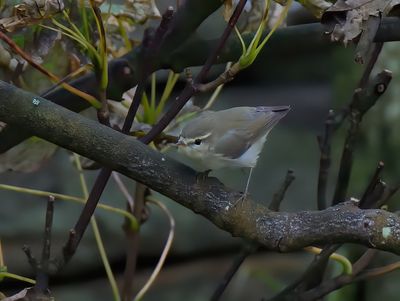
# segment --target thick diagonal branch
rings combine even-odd
[[[33,134],[96,161],[133,179],[169,197],[184,206],[202,215],[219,227],[236,236],[240,236],[259,242],[269,249],[277,251],[288,251],[297,250],[309,245],[350,242],[363,244],[367,246],[400,254],[400,218],[395,214],[381,210],[361,210],[352,202],[346,202],[322,211],[305,211],[293,213],[271,211],[266,207],[247,198],[243,205],[233,206],[242,193],[227,188],[216,179],[210,178],[199,184],[195,171],[153,150],[136,140],[54,104],[44,99],[0,81],[0,119],[16,127],[27,129]]]
[[[211,39],[204,39],[193,33],[197,27],[206,17],[217,9],[221,4],[220,0],[206,1],[193,0],[185,2],[185,7],[180,7],[172,28],[167,34],[168,38],[161,48],[162,56],[158,59],[154,69],[171,69],[176,72],[180,72],[186,67],[202,65],[218,41]],[[300,49],[309,53],[310,48],[317,48],[321,46],[330,47],[329,37],[325,33],[327,28],[319,23],[291,26],[277,30],[263,50],[267,57],[294,55],[294,47],[287,47],[287,41],[292,41],[296,46],[296,56]],[[137,70],[143,60],[139,58],[141,52],[140,49],[135,49],[122,57],[111,61],[109,65],[109,85],[107,91],[107,98],[119,100],[124,92],[137,84],[138,80]],[[78,112],[87,108],[89,104],[78,97],[63,89],[59,89],[46,95],[47,98],[73,111]],[[400,18],[383,18],[374,41],[379,42],[400,40]],[[0,154],[30,137],[29,132],[7,127],[0,132]],[[224,63],[235,60],[240,56],[242,51],[239,39],[232,35],[228,40],[223,50],[217,58],[216,63]],[[71,85],[89,94],[96,95],[95,76],[91,73],[72,82]],[[252,40],[254,34],[248,34],[243,37],[247,44]],[[177,49],[172,52],[166,52],[172,49]]]

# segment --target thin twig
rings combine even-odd
[[[94,212],[99,200],[112,173],[112,169],[108,168],[102,168],[96,179],[84,208],[83,209],[78,220],[73,229],[66,244],[63,249],[63,260],[64,264],[70,260],[74,254],[87,227]],[[146,80],[151,71],[144,66],[134,98],[126,116],[122,130],[122,133],[127,134],[131,127],[139,106],[142,95],[145,88]],[[169,24],[172,18],[173,12],[169,8],[163,16],[163,19],[160,25],[164,27]],[[167,31],[163,27],[163,30],[157,31],[159,40],[157,40],[152,46],[157,50],[160,48],[159,43],[161,43],[161,38],[160,33]],[[150,67],[152,65],[151,61],[147,61]]]
[[[284,198],[286,192],[288,188],[295,178],[294,173],[294,171],[289,169],[285,177],[284,181],[281,185],[280,189],[275,193],[274,194],[271,202],[269,206],[269,209],[275,211],[279,211],[280,205]]]
[[[367,197],[367,196],[371,194],[375,188],[375,187],[380,179],[379,177],[383,170],[384,166],[384,162],[380,161],[369,183],[360,200],[360,206],[362,206],[365,201]]]
[[[47,265],[49,261],[50,257],[51,235],[51,230],[53,223],[54,207],[54,203],[55,199],[54,196],[50,195],[48,201],[47,200],[46,219],[44,231],[43,242],[42,258],[41,261],[42,261],[42,265]]]
[[[124,227],[126,239],[126,258],[125,267],[122,286],[121,290],[122,300],[125,301],[131,301],[134,295],[133,288],[133,283],[136,270],[137,260],[138,255],[139,251],[139,246],[140,240],[139,231],[134,231],[125,224]],[[143,221],[142,217],[145,204],[145,197],[147,188],[143,184],[136,182],[135,194],[134,203],[135,205],[131,211],[136,218],[141,225]],[[130,206],[128,201],[127,209],[130,210]]]
[[[309,266],[305,272],[298,278],[298,280],[288,286],[284,290],[274,297],[270,299],[270,301],[293,300],[297,297],[299,293],[306,290],[310,287],[314,287],[321,283],[322,275],[324,274],[329,258],[341,245],[329,245],[322,250],[321,253],[315,256],[313,262]]]
[[[173,241],[175,230],[175,221],[171,213],[165,205],[156,199],[150,196],[146,197],[146,201],[154,204],[160,208],[167,216],[169,221],[170,227],[168,237],[158,262],[146,284],[145,284],[135,297],[134,300],[137,301],[141,300],[150,287],[154,282],[156,278],[159,274],[164,263],[167,255],[171,247]]]
[[[122,130],[123,133],[128,133],[132,125],[137,112],[140,105],[143,93],[145,91],[146,83],[147,79],[152,72],[154,67],[153,63],[160,49],[163,38],[166,33],[168,28],[171,23],[173,16],[174,11],[172,7],[168,7],[167,11],[163,15],[160,25],[156,31],[154,39],[149,32],[150,31],[145,31],[145,33],[142,44],[143,44],[142,54],[143,58],[142,58],[144,65],[141,65],[138,84],[130,107],[126,116]]]
[[[211,298],[214,301],[219,300],[228,285],[244,261],[247,257],[255,252],[258,248],[258,244],[251,242],[246,242],[241,251],[235,259],[229,269],[226,273],[223,279],[214,292]],[[270,205],[269,209],[274,211],[278,211],[281,203],[283,199],[288,188],[295,178],[293,170],[288,170],[285,179],[280,188],[274,195]]]
[[[328,180],[329,170],[331,162],[331,143],[335,129],[335,112],[331,109],[325,122],[325,132],[323,138],[320,136],[317,137],[318,139],[320,151],[320,160],[318,180],[317,195],[317,201],[318,209],[322,210],[326,208],[326,192]]]
[[[361,273],[360,274],[358,277],[356,277],[355,281],[358,281],[366,279],[371,279],[371,278],[383,275],[399,269],[400,269],[400,262],[397,262],[381,267],[367,270]]]
[[[188,83],[171,108],[151,130],[143,137],[138,139],[147,145],[160,134],[176,116],[186,103],[196,92],[195,85],[204,79],[226,42],[242,11],[244,7],[246,0],[240,0],[217,46],[208,58],[205,64],[196,78],[193,83]],[[130,296],[131,290],[130,285],[131,287],[131,279],[133,280],[137,251],[129,253],[125,277],[124,296]],[[131,108],[136,113],[139,102],[133,101]],[[156,35],[162,35],[167,31],[165,30],[163,34],[161,30],[156,32]],[[137,240],[133,247],[137,250],[138,246]],[[124,123],[123,131],[129,130]],[[143,93],[144,89],[135,92]],[[135,207],[135,211],[138,206],[138,203]],[[169,11],[173,11],[171,7]],[[126,120],[128,120],[129,114],[128,116]],[[129,258],[133,258],[130,261]],[[138,88],[139,90],[140,84]]]
[[[391,272],[400,268],[400,261],[395,263],[391,264],[381,267],[362,271],[357,274],[349,275],[342,275],[326,281],[321,284],[321,285],[301,294],[298,295],[298,300],[316,300],[323,297],[331,292],[353,283],[365,280],[374,278]],[[360,259],[365,260],[367,264],[372,259],[374,255],[372,251],[364,254]],[[366,266],[364,262],[362,266]]]
[[[129,192],[127,188],[123,182],[120,176],[117,172],[113,172],[112,175],[113,178],[117,185],[119,189],[126,199],[131,211],[133,211],[134,205],[134,200]]]
[[[35,287],[40,290],[44,291],[48,289],[48,277],[50,257],[51,239],[51,235],[53,219],[54,211],[54,203],[55,199],[54,196],[49,196],[47,204],[45,223],[45,228],[43,240],[42,255],[41,257],[40,268],[38,268],[38,274],[36,278],[36,283]]]
[[[355,141],[358,134],[359,125],[363,116],[366,112],[377,100],[384,91],[381,93],[373,93],[378,92],[376,88],[379,84],[375,83],[379,76],[376,76],[374,80],[370,80],[370,77],[372,70],[376,63],[383,46],[381,42],[374,45],[366,66],[360,79],[358,86],[355,90],[353,96],[352,101],[349,106],[349,110],[348,114],[350,117],[350,127],[344,144],[336,186],[332,204],[336,204],[340,202],[344,201],[349,183],[352,167],[354,147]],[[385,79],[385,89],[390,81],[390,79]],[[367,109],[365,109],[365,103],[367,103]]]
[[[353,265],[353,274],[356,275],[357,275],[365,269],[366,269],[373,259],[378,253],[380,251],[373,249],[369,249],[364,252],[364,253]]]
[[[223,293],[231,281],[234,276],[237,272],[244,261],[247,257],[255,252],[258,248],[258,244],[253,243],[249,242],[246,242],[240,253],[237,257],[236,257],[216,289],[210,299],[211,301],[215,301],[220,300],[221,297]]]
[[[2,189],[32,195],[44,197],[49,197],[50,195],[54,196],[58,200],[64,200],[82,204],[86,204],[86,199],[78,197],[51,192],[21,187],[10,185],[0,184],[0,189]],[[129,220],[131,225],[134,229],[138,229],[138,223],[136,219],[132,214],[125,210],[119,208],[104,204],[99,203],[98,208],[121,215]]]
[[[80,67],[76,70],[70,73],[64,77],[60,79],[60,81],[56,83],[42,92],[41,93],[40,95],[45,98],[64,83],[71,80],[76,77],[81,75],[85,72],[88,71],[90,65],[88,64],[86,64]]]
[[[3,252],[2,242],[0,238],[0,268],[5,266]]]
[[[69,238],[66,244],[63,248],[63,258],[59,260],[61,268],[71,259],[75,252],[81,240],[86,229],[95,210],[98,202],[103,192],[107,182],[111,174],[112,170],[109,168],[102,168],[100,171],[99,175],[98,175],[83,209],[73,229],[70,230]]]
[[[217,86],[209,99],[206,104],[202,109],[204,111],[210,109],[215,102],[224,86],[225,82],[223,82]],[[231,68],[232,64],[233,63],[229,62],[226,65],[225,72],[226,72]]]
[[[377,183],[375,185],[373,189],[366,197],[362,203],[360,201],[359,207],[363,209],[368,209],[379,208],[380,204],[380,200],[382,200],[382,198],[385,192],[386,188],[386,183],[379,179]]]
[[[343,271],[342,273],[345,274],[352,274],[352,265],[348,258],[338,253],[332,253],[328,258],[337,262],[342,265]],[[311,246],[307,246],[309,247],[305,247],[304,250],[312,254],[319,255],[324,250],[322,249],[317,247]]]
[[[364,115],[376,102],[386,90],[388,85],[391,81],[392,75],[390,71],[384,70],[369,81],[365,88],[359,88],[355,91],[352,102],[350,105],[350,111],[349,115],[350,127],[347,134],[343,148],[339,171],[337,181],[335,192],[333,199],[332,204],[336,204],[345,200],[349,183],[353,162],[353,157],[356,140],[358,136],[360,124]]]
[[[377,204],[378,209],[379,208],[388,202],[393,195],[400,189],[400,184],[397,185],[393,187],[387,187],[384,194],[381,199]]]
[[[96,219],[94,215],[91,218],[90,222],[95,238],[98,250],[105,270],[113,293],[114,301],[120,301],[121,299],[119,293],[118,288],[115,277],[112,271],[106,252],[104,245]],[[80,159],[79,155],[74,153],[74,158],[77,170],[78,170],[82,192],[85,199],[89,198],[88,197],[88,189],[85,177],[81,166]]]
[[[384,43],[380,42],[373,44],[371,55],[369,60],[362,75],[358,85],[359,88],[365,88],[368,83],[371,73],[376,63],[382,49]]]
[[[22,248],[23,252],[24,252],[28,259],[28,261],[32,268],[36,271],[37,263],[36,259],[32,253],[32,252],[29,246],[28,245],[24,245]]]
[[[201,83],[205,78],[209,71],[211,67],[214,63],[218,55],[222,50],[230,35],[233,29],[236,24],[241,13],[247,0],[240,0],[233,13],[217,45],[213,51],[209,56],[199,73],[194,80],[193,83],[187,83],[184,89],[181,93],[177,98],[174,103],[171,107],[159,121],[149,132],[146,136],[140,139],[143,143],[148,144],[160,134],[176,116],[186,103],[197,91],[196,85]]]
[[[380,25],[382,16],[373,16],[371,15],[365,23],[359,41],[358,41],[355,53],[355,61],[359,63],[364,64],[365,58],[370,57],[371,53],[375,52],[376,47],[382,47],[383,43],[373,43]],[[365,82],[367,84],[368,77]]]
[[[111,126],[110,121],[110,114],[108,106],[107,97],[108,75],[107,50],[107,43],[106,34],[101,13],[100,9],[96,4],[94,0],[90,0],[89,2],[93,12],[99,34],[99,60],[95,66],[95,71],[98,89],[98,93],[101,106],[97,111],[97,115],[99,122],[107,126]]]
[[[99,102],[97,101],[95,97],[80,90],[59,79],[57,76],[46,69],[42,66],[38,64],[26,53],[17,45],[16,46],[15,42],[2,32],[0,30],[0,39],[1,39],[10,46],[13,51],[19,55],[29,63],[33,67],[45,75],[50,79],[61,84],[64,89],[76,95],[77,95],[91,103],[94,106],[99,106]]]

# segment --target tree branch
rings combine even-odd
[[[166,156],[155,151],[133,138],[122,134],[97,122],[90,120],[28,92],[19,89],[4,82],[0,82],[0,119],[19,128],[28,128],[33,134],[100,163],[146,185],[150,188],[167,196],[184,206],[204,216],[217,226],[229,232],[234,236],[244,237],[258,242],[271,250],[286,252],[300,249],[312,245],[350,242],[362,244],[369,247],[400,254],[400,218],[395,214],[382,210],[362,210],[353,202],[345,202],[322,211],[305,211],[294,213],[271,211],[266,207],[247,198],[242,205],[233,206],[242,193],[227,188],[215,178],[209,178],[199,183],[194,170]],[[40,102],[31,102],[35,98]]]
[[[195,29],[212,13],[221,5],[221,1],[217,0],[207,1],[191,0],[193,1],[185,1],[185,5],[181,6],[174,19],[173,27],[166,33],[165,43],[161,46],[160,53],[164,54],[154,66],[154,70],[165,69],[170,69],[176,72],[181,72],[185,67],[202,65],[216,45],[217,40],[211,39],[203,39],[194,33]],[[330,47],[331,43],[328,35],[324,34],[330,29],[319,23],[290,26],[277,30],[268,42],[268,47],[264,47],[263,53],[269,56],[293,54],[293,47],[287,47],[287,41],[291,41],[296,44],[296,55],[299,55],[300,48],[309,53],[310,49],[320,46]],[[138,84],[138,75],[136,71],[143,60],[140,59],[141,48],[137,48],[120,58],[112,60],[109,64],[109,85],[107,89],[107,98],[116,100],[120,100],[123,93]],[[59,89],[48,94],[46,98],[75,112],[79,112],[89,107],[88,103],[77,96],[63,89]],[[400,41],[400,19],[393,17],[383,18],[375,38],[375,42]],[[8,126],[0,132],[0,153],[4,152],[23,141],[32,135],[28,131],[17,129]],[[238,37],[230,37],[215,63],[224,63],[235,60],[240,56],[242,50]],[[95,75],[91,73],[71,82],[72,86],[89,94],[97,96]],[[243,39],[248,43],[252,40],[253,34],[246,34]],[[165,50],[177,49],[170,53]]]
[[[358,134],[359,134],[360,124],[364,115],[377,101],[386,90],[392,78],[392,72],[385,70],[378,74],[368,82],[364,88],[357,88],[354,93],[352,102],[349,107],[350,109],[349,117],[350,125],[345,141],[341,159],[339,173],[338,172],[337,182],[333,199],[332,204],[336,204],[344,200],[346,196],[353,164],[353,158],[355,145]]]

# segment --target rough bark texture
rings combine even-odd
[[[352,242],[400,254],[400,218],[395,214],[382,210],[363,210],[358,208],[354,202],[346,202],[322,211],[307,211],[292,213],[270,211],[267,207],[249,199],[233,207],[241,193],[227,188],[215,178],[209,178],[199,183],[195,171],[150,148],[133,138],[81,116],[51,102],[3,82],[0,82],[0,120],[22,129],[28,129],[33,134],[98,162],[148,186],[207,218],[216,225],[236,236],[240,236],[259,242],[269,249],[277,251],[292,251],[307,246],[317,244]]]
[[[162,54],[152,68],[156,70],[168,68],[176,72],[181,72],[186,67],[203,65],[209,54],[216,44],[218,40],[204,39],[193,33],[197,27],[223,3],[219,0],[208,1],[195,0],[186,2],[184,6],[179,9],[171,29],[167,32],[160,50]],[[324,46],[328,51],[332,46],[329,37],[326,33],[333,29],[319,23],[291,26],[277,30],[268,43],[263,52],[266,57],[301,55],[301,51],[309,53],[311,48],[318,48]],[[142,49],[139,47],[120,58],[109,62],[109,85],[107,89],[107,95],[108,99],[120,100],[124,92],[137,84],[139,76],[136,71],[145,60],[141,59]],[[89,107],[89,103],[63,89],[59,89],[50,93],[45,97],[58,104],[77,112]],[[400,41],[400,18],[389,17],[382,20],[376,35],[375,42]],[[25,131],[19,131],[7,126],[0,134],[0,154],[28,138],[29,134]],[[218,57],[216,63],[223,63],[237,60],[241,54],[242,49],[239,39],[235,36],[231,36]],[[71,85],[89,94],[97,95],[94,74],[90,74],[71,82]],[[247,34],[243,37],[247,44],[252,40],[253,34]],[[294,49],[288,43],[297,45]]]

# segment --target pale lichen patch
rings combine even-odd
[[[387,239],[391,234],[391,227],[383,227],[382,230],[382,235],[384,239]]]

